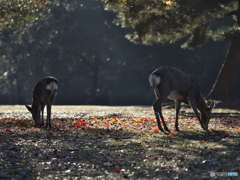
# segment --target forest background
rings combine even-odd
[[[189,49],[180,46],[191,36],[189,35],[173,43],[151,43],[143,45],[144,43],[134,43],[125,38],[125,35],[132,32],[131,27],[123,28],[112,23],[116,17],[117,9],[110,5],[109,9],[115,12],[105,10],[107,4],[113,3],[109,1],[102,2],[91,0],[60,0],[58,1],[25,1],[26,6],[22,5],[17,13],[14,1],[3,1],[1,7],[0,54],[0,104],[30,104],[31,100],[31,92],[33,87],[36,82],[47,75],[51,75],[55,77],[59,80],[59,90],[55,104],[70,105],[94,104],[97,105],[151,105],[154,99],[154,93],[148,82],[148,75],[159,66],[167,65],[176,67],[187,73],[191,74],[198,79],[203,95],[207,96],[216,80],[217,76],[226,56],[229,46],[229,41],[216,41],[213,39],[206,39],[206,43],[200,47]],[[239,92],[240,86],[239,82],[240,72],[238,67],[237,73],[230,91],[228,95],[233,98],[240,98]],[[210,23],[212,29],[216,29],[221,26],[232,25],[234,21],[230,18],[222,19],[219,18],[217,22]],[[161,1],[168,9],[174,4],[167,4],[168,1]],[[117,1],[114,3],[122,3],[121,6],[127,6],[126,1]],[[123,26],[120,21],[119,25]]]

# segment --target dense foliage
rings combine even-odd
[[[41,10],[45,4],[45,3],[39,0],[1,0],[0,9],[0,28],[3,29],[7,29],[12,28],[19,27],[30,21],[36,17],[37,12]]]
[[[232,25],[234,23],[225,17],[237,9],[237,0],[232,0],[228,1],[224,0],[219,1],[215,0],[210,1],[206,0],[196,0],[192,1],[184,0],[173,0],[169,1],[163,0],[151,0],[147,1],[139,0],[133,0],[117,1],[111,0],[113,1],[105,1],[106,7],[107,10],[115,12],[118,15],[114,22],[124,28],[130,28],[134,30],[125,36],[133,42],[138,43],[147,44],[147,45],[155,43],[173,43],[184,38],[186,40],[182,47],[194,48],[201,45],[210,37],[222,39],[229,38],[234,34],[239,34],[239,28]]]

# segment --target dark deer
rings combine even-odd
[[[46,104],[47,106],[47,117],[46,126],[47,128],[51,128],[51,107],[57,94],[58,86],[58,81],[56,78],[49,76],[47,76],[38,82],[34,87],[32,93],[32,103],[31,107],[30,107],[26,105],[27,109],[31,112],[34,122],[35,120],[36,125],[40,127],[44,125],[43,115],[44,113],[44,108]],[[41,119],[40,116],[40,111],[41,113]]]
[[[183,102],[190,105],[193,110],[195,114],[199,120],[201,126],[204,130],[208,130],[208,124],[210,120],[211,116],[211,111],[214,106],[214,103],[211,104],[210,107],[207,106],[202,96],[197,80],[192,77],[192,76],[185,73],[175,68],[167,66],[164,66],[157,69],[149,76],[149,80],[150,84],[153,88],[157,99],[154,101],[153,106],[154,112],[156,117],[159,130],[165,133],[161,125],[160,119],[161,119],[165,130],[171,132],[166,125],[164,118],[162,114],[162,104],[167,98],[175,100],[176,117],[175,126],[175,130],[179,132],[178,123],[178,116],[181,104]],[[198,110],[199,110],[201,115],[199,115]]]

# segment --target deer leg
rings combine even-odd
[[[41,125],[44,126],[44,106],[42,106],[41,109],[42,114],[41,115],[42,120]]]
[[[49,128],[50,130],[51,126],[51,104],[47,104],[47,117],[46,128]]]
[[[195,114],[199,121],[202,128],[205,129],[205,127],[202,123],[202,121],[198,112],[196,104],[196,101],[189,98],[188,97],[188,101]]]
[[[176,100],[175,102],[176,116],[175,125],[175,129],[176,131],[180,131],[178,125],[178,115],[180,110],[181,104],[181,102]]]
[[[155,115],[157,121],[158,127],[160,131],[165,133],[166,134],[167,134],[163,129],[161,125],[161,123],[160,119],[161,118],[162,122],[163,122],[164,128],[166,131],[170,131],[169,130],[166,125],[162,114],[161,105],[163,101],[162,100],[158,98],[153,104],[153,107]],[[158,117],[160,116],[160,118]]]
[[[162,109],[160,109],[159,114],[163,124],[165,130],[169,132],[170,132],[170,131],[166,125],[165,120],[164,122],[164,118],[162,114]]]

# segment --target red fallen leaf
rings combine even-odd
[[[172,118],[171,117],[167,117],[167,120],[172,120]]]
[[[230,133],[227,133],[227,132],[223,135],[226,137],[230,136]]]
[[[199,143],[208,143],[210,141],[199,140]]]
[[[230,119],[230,117],[224,117],[221,119]]]
[[[174,136],[174,134],[172,133],[170,133],[166,136]]]
[[[120,169],[116,168],[112,170],[114,171],[112,172],[119,173],[122,171]]]
[[[159,133],[159,130],[155,128],[153,131],[155,133]]]
[[[7,129],[4,130],[4,132],[11,132],[11,130],[7,128]]]
[[[78,119],[77,118],[76,123],[74,123],[74,127],[77,128],[81,126],[85,126],[91,124],[87,122],[84,121],[86,120]]]
[[[96,133],[95,136],[100,136],[100,134],[98,133]]]
[[[86,122],[84,121],[86,120],[78,119],[76,120],[76,124],[82,125],[86,125],[90,123]]]

